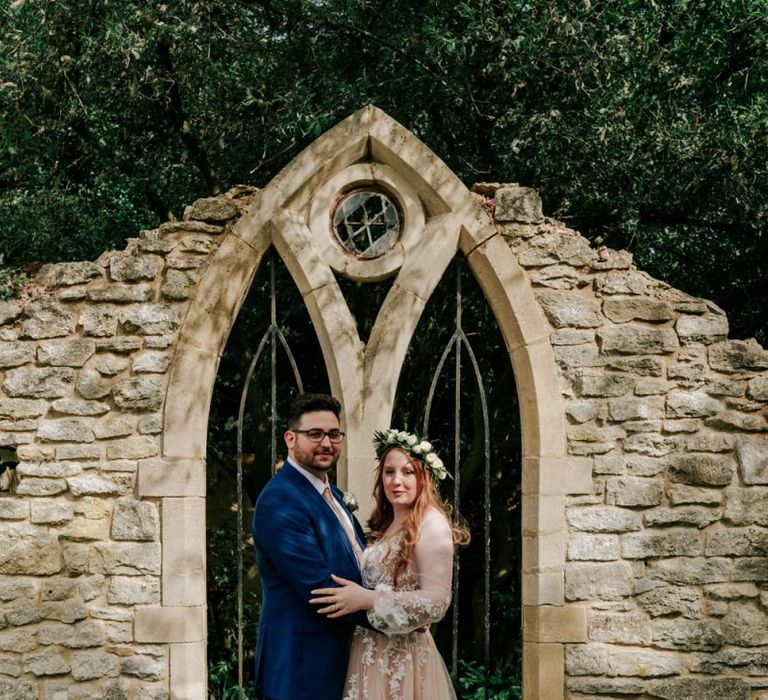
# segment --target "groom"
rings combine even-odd
[[[313,589],[333,587],[332,573],[360,584],[359,557],[364,546],[363,530],[343,503],[342,492],[327,479],[338,460],[344,435],[340,428],[340,402],[333,397],[323,394],[306,394],[297,396],[289,408],[288,427],[284,437],[288,450],[288,459],[263,490],[256,504],[253,522],[253,536],[263,591],[256,655],[256,689],[269,700],[341,700],[345,680],[351,634],[356,624],[366,624],[364,612],[329,620],[308,603]]]

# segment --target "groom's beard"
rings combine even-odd
[[[299,465],[311,471],[318,471],[324,473],[328,473],[336,466],[339,455],[338,451],[331,446],[319,445],[313,449],[303,450],[294,445],[293,457]]]

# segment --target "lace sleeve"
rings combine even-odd
[[[374,628],[388,635],[408,633],[442,619],[451,601],[451,585],[454,548],[449,523],[443,514],[436,510],[428,512],[421,524],[419,537],[413,551],[412,558],[419,581],[419,589],[404,591],[393,590],[391,586],[382,583],[377,586],[373,608],[368,613],[368,620]]]

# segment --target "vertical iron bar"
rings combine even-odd
[[[276,314],[275,262],[275,254],[273,251],[270,256],[270,317],[272,333],[271,348],[271,424],[270,452],[271,458],[270,464],[271,474],[274,477],[276,466],[277,457],[276,454],[276,431],[277,417],[276,400],[277,402],[276,361],[277,344],[275,341],[277,331]]]
[[[460,517],[460,476],[461,454],[460,436],[461,406],[461,344],[456,342],[454,376],[455,381],[454,434],[454,506],[456,517]],[[452,641],[452,671],[454,678],[458,680],[458,647],[459,625],[459,606],[458,602],[459,588],[459,575],[460,563],[457,551],[454,556],[453,598]],[[456,257],[456,333],[460,333],[462,320],[461,315],[461,269],[459,261]]]

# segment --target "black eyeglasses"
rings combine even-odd
[[[300,429],[292,429],[291,432],[305,434],[310,441],[316,443],[321,443],[326,435],[332,443],[337,444],[343,441],[345,433],[339,430],[324,431],[323,429],[308,429],[304,430]]]

